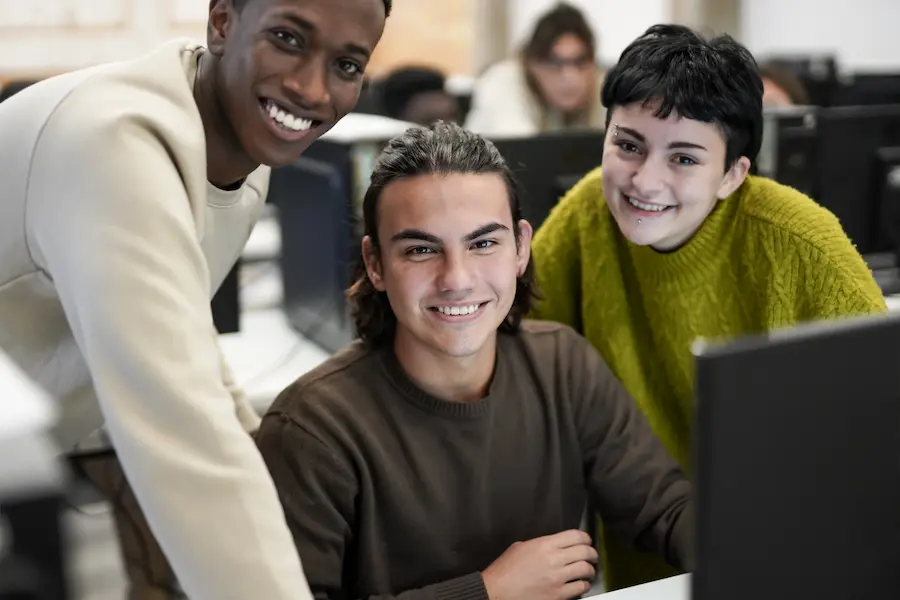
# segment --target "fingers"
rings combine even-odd
[[[589,590],[591,586],[590,582],[586,581],[573,581],[566,584],[562,589],[561,597],[567,599],[567,600],[579,598]]]
[[[582,544],[564,549],[559,552],[559,565],[566,565],[583,561],[591,563],[597,563],[599,556],[596,549],[589,545]]]
[[[563,568],[561,572],[563,581],[568,582],[579,580],[585,580],[589,581],[593,580],[596,575],[596,569],[591,563],[584,561],[580,561],[575,563],[570,564]]]
[[[562,549],[585,544],[590,545],[592,541],[590,536],[586,532],[579,530],[567,530],[544,538],[553,544],[556,548]]]

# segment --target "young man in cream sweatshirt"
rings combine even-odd
[[[105,423],[117,457],[92,476],[117,498],[118,521],[136,523],[134,531],[120,532],[127,560],[130,547],[145,560],[130,571],[133,598],[170,598],[164,558],[157,552],[155,570],[145,563],[154,541],[143,538],[141,509],[186,594],[194,600],[303,599],[311,597],[273,485],[249,434],[259,422],[232,381],[218,348],[209,300],[240,254],[267,195],[269,167],[287,165],[356,105],[366,64],[382,33],[391,0],[213,0],[210,4],[207,48],[183,41],[171,42],[140,58],[74,72],[37,83],[0,106],[0,347],[59,401],[62,417],[55,434],[64,452]],[[122,470],[138,502],[129,496]]]

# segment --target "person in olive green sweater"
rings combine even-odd
[[[691,473],[694,368],[690,347],[697,338],[727,338],[790,326],[800,322],[885,311],[884,299],[869,269],[831,213],[794,189],[748,173],[762,141],[762,85],[755,61],[747,50],[726,35],[707,41],[685,27],[662,25],[652,27],[626,49],[605,80],[601,97],[609,113],[602,167],[590,173],[564,197],[535,235],[533,250],[537,276],[545,297],[532,316],[570,324],[593,343],[637,402],[670,453]],[[635,552],[610,535],[603,536],[606,585],[613,590],[675,573],[655,557]]]

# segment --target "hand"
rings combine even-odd
[[[578,598],[590,588],[590,581],[595,575],[595,565],[598,559],[598,553],[591,545],[589,534],[579,530],[570,530],[556,534],[513,544],[481,574],[490,600],[567,600]]]

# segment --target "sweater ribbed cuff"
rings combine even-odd
[[[435,596],[436,600],[489,600],[486,588],[481,573],[474,573],[434,585]]]

